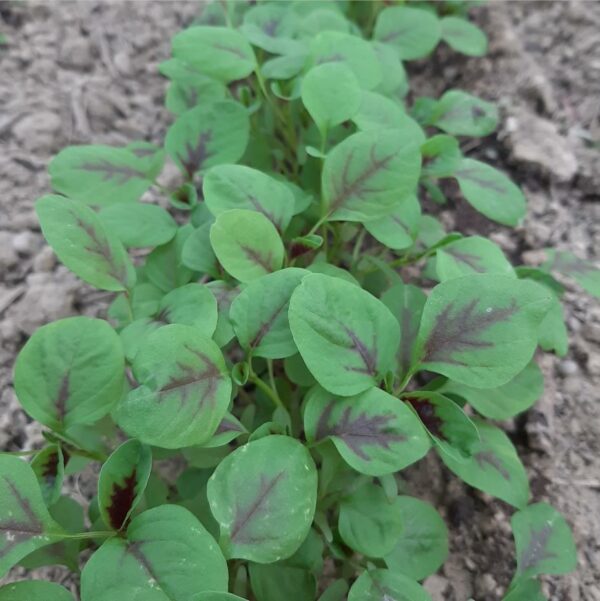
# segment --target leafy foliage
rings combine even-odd
[[[174,36],[171,56],[159,69],[169,81],[165,104],[174,117],[162,143],[135,142],[124,147],[84,146],[65,148],[49,165],[53,193],[35,204],[43,233],[60,260],[87,284],[116,294],[106,320],[72,317],[43,326],[26,343],[15,365],[14,388],[25,412],[42,424],[47,445],[33,452],[30,464],[9,454],[0,455],[0,569],[62,564],[77,571],[80,551],[86,551],[79,596],[84,601],[138,598],[151,601],[384,601],[431,601],[419,582],[438,570],[448,555],[448,531],[436,508],[408,494],[397,472],[426,469],[419,461],[433,449],[444,465],[467,484],[512,505],[517,569],[505,600],[542,599],[537,576],[573,570],[576,553],[566,521],[547,504],[531,504],[527,477],[512,440],[492,420],[509,419],[529,409],[543,392],[543,377],[536,363],[537,347],[564,355],[569,347],[560,301],[563,275],[598,297],[600,270],[566,251],[548,250],[544,265],[513,267],[501,248],[484,237],[444,231],[435,203],[462,202],[446,181],[454,178],[463,197],[480,214],[502,225],[519,225],[526,213],[525,197],[503,172],[479,160],[462,138],[488,136],[498,125],[496,106],[461,90],[447,90],[441,98],[413,98],[404,62],[429,56],[440,42],[473,57],[486,53],[487,36],[467,19],[464,3],[302,2],[221,2],[206,6],[194,25]],[[0,587],[0,601],[69,601],[71,593],[55,584],[31,581]],[[75,475],[89,463],[101,464],[97,492],[86,517],[76,499],[61,494],[66,476]],[[168,189],[161,184],[164,162],[170,161],[180,176]]]

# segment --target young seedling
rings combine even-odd
[[[575,568],[574,540],[563,518],[546,503],[531,504],[526,472],[510,439],[493,420],[506,420],[530,408],[543,392],[543,378],[534,358],[538,347],[564,356],[568,346],[560,301],[563,289],[552,273],[569,275],[591,294],[600,297],[600,271],[566,252],[548,250],[548,261],[538,267],[513,267],[498,246],[486,238],[446,232],[434,215],[421,214],[422,199],[445,203],[446,180],[455,179],[465,201],[491,220],[514,227],[526,213],[525,197],[503,172],[461,153],[462,138],[491,134],[499,118],[495,106],[458,89],[410,103],[404,61],[427,57],[441,40],[469,55],[485,53],[486,36],[466,19],[461,4],[444,3],[444,15],[423,4],[282,2],[222,2],[207,6],[196,24],[173,37],[173,57],[159,67],[170,82],[165,103],[174,116],[162,146],[140,141],[121,148],[86,146],[65,148],[49,168],[53,191],[35,206],[45,238],[62,262],[90,286],[116,293],[106,320],[77,316],[42,326],[27,342],[15,364],[14,387],[25,412],[43,425],[47,444],[28,463],[8,453],[0,456],[0,574],[15,566],[65,565],[80,573],[80,600],[146,599],[156,601],[302,601],[429,600],[420,582],[438,570],[448,556],[448,530],[434,507],[409,495],[399,472],[433,452],[461,480],[512,505],[517,569],[504,601],[542,599],[537,577]],[[0,601],[69,601],[71,594],[55,583],[23,582],[0,587]],[[90,462],[101,464],[97,494],[85,510],[62,493],[64,477],[79,473]],[[158,183],[166,160],[180,168],[180,181],[170,190]],[[162,205],[145,202],[163,195]]]

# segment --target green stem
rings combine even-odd
[[[65,539],[75,539],[79,540],[84,539],[107,538],[114,537],[117,533],[113,531],[96,531],[94,532],[86,532],[70,534],[61,534],[60,536]]]
[[[267,384],[253,371],[251,362],[251,358],[248,359],[250,372],[249,375],[249,381],[254,384],[270,398],[277,407],[282,409],[287,412],[287,410],[283,402],[279,396],[275,387],[272,388]]]
[[[351,263],[351,271],[353,272],[359,259],[360,250],[362,249],[363,242],[366,235],[366,229],[362,228],[358,235],[353,249]]]

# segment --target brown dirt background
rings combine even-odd
[[[12,367],[16,354],[37,326],[73,314],[102,315],[109,297],[81,283],[57,262],[43,240],[33,210],[33,201],[50,190],[46,170],[49,159],[65,145],[80,143],[118,144],[144,139],[159,142],[171,118],[162,107],[166,83],[157,73],[156,64],[168,57],[170,37],[198,14],[198,2],[119,1],[24,3],[0,1],[0,31],[8,36],[8,45],[0,51],[0,349],[0,449],[23,450],[41,444],[41,429],[20,410],[12,386]],[[526,223],[514,232],[488,223],[458,200],[441,214],[449,228],[491,236],[515,262],[538,264],[542,247],[566,248],[585,258],[600,261],[600,2],[566,0],[562,1],[492,2],[472,13],[490,37],[490,52],[484,59],[466,58],[440,47],[432,60],[409,64],[413,88],[418,95],[437,95],[449,88],[462,88],[501,105],[502,117],[498,133],[482,140],[466,142],[465,152],[506,170],[524,189],[530,203]],[[564,359],[547,356],[540,359],[546,376],[546,394],[531,412],[503,425],[516,444],[529,473],[534,501],[547,500],[564,513],[574,530],[578,548],[578,571],[571,575],[544,579],[544,589],[550,601],[600,601],[600,304],[567,283],[565,309],[572,346]],[[411,490],[436,504],[450,526],[452,555],[440,572],[425,582],[435,601],[499,601],[515,567],[508,506],[466,487],[443,471],[433,456],[405,473]],[[75,494],[87,499],[96,482],[85,473],[73,483]],[[74,587],[74,580],[60,567],[33,573]],[[15,568],[2,583],[23,577],[25,572]]]

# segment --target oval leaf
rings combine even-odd
[[[329,220],[359,221],[363,222],[386,216],[392,212],[399,199],[414,192],[419,177],[421,158],[419,143],[409,130],[373,130],[360,132],[350,136],[334,148],[327,156],[324,163],[322,178],[322,186],[326,213]]]
[[[442,96],[436,106],[433,124],[447,133],[454,135],[480,137],[488,135],[496,129],[498,121],[498,111],[496,105],[485,101],[465,92],[458,90],[450,90]]]
[[[291,556],[299,547],[308,534],[315,510],[317,487],[317,473],[312,459],[306,448],[296,440],[283,436],[268,436],[238,448],[221,462],[209,480],[208,495],[211,511],[221,527],[221,545],[228,558],[241,558],[260,563],[270,563]]]
[[[136,279],[134,268],[120,240],[109,230],[105,228],[103,222],[94,211],[76,201],[61,196],[47,195],[37,201],[35,208],[44,236],[62,263],[82,279],[97,288],[113,291],[120,291],[132,288]]]
[[[461,192],[469,203],[478,211],[490,219],[504,225],[515,226],[526,216],[526,203],[524,195],[518,187],[503,173],[484,163],[471,159],[464,158],[455,173]]]
[[[51,582],[39,581],[21,581],[8,584],[0,588],[0,601],[73,601],[73,597],[69,591],[60,585]]]
[[[448,532],[445,523],[433,506],[416,498],[407,496],[400,496],[395,500],[394,505],[402,524],[401,533],[396,542],[394,547],[385,557],[386,566],[395,573],[402,573],[416,580],[421,580],[436,572],[447,558],[448,554]]]
[[[377,384],[392,366],[400,339],[398,323],[383,304],[369,293],[350,283],[335,277],[318,274],[311,274],[304,278],[291,297],[289,312],[290,328],[297,347],[311,373],[324,388],[333,393],[347,396],[359,393]]]
[[[386,569],[376,569],[363,572],[352,586],[349,592],[348,601],[390,601],[394,600],[405,601],[431,601],[429,594],[416,582],[405,576]]]
[[[223,165],[212,168],[203,178],[203,191],[206,204],[213,215],[217,216],[226,211],[233,209],[247,209],[257,211],[267,217],[281,233],[286,229],[295,211],[295,200],[292,191],[284,184],[258,170],[241,165]]]
[[[425,455],[431,446],[426,432],[411,409],[394,397],[378,388],[373,388],[357,396],[346,398],[335,397],[321,388],[315,388],[308,397],[304,415],[304,422],[307,438],[314,441],[320,441],[330,437],[340,454],[351,467],[359,472],[374,476],[380,476],[398,471],[417,461]]]
[[[0,455],[0,506],[2,510],[0,517],[0,577],[5,575],[8,570],[23,558],[37,549],[61,540],[64,534],[61,527],[51,518],[44,502],[35,474],[29,465],[17,457],[6,455]]]
[[[572,533],[570,528],[562,515],[549,505],[545,503],[536,503],[525,508],[513,515],[511,523],[515,540],[517,556],[517,579],[524,580],[542,574],[563,574],[573,571],[577,564],[577,555]]]
[[[60,497],[64,476],[65,463],[63,454],[59,445],[54,444],[46,447],[37,453],[33,458],[30,464],[38,480],[46,506],[52,506]]]
[[[242,347],[254,356],[275,359],[288,357],[298,352],[289,327],[288,310],[291,294],[309,272],[303,269],[288,268],[264,276],[250,283],[234,300],[230,309],[230,318],[236,335]]]
[[[391,213],[385,217],[378,219],[366,222],[365,227],[370,234],[377,240],[389,248],[396,250],[406,249],[410,247],[414,244],[418,231],[421,215],[421,208],[417,198],[413,195],[409,195],[398,202]]]
[[[210,231],[210,240],[214,251],[219,261],[226,271],[241,282],[250,282],[266,274],[277,270],[281,267],[285,253],[283,243],[275,227],[269,219],[263,215],[254,211],[239,209],[223,212],[218,216]]]
[[[446,16],[441,19],[441,31],[442,39],[452,48],[457,51],[470,56],[485,56],[488,44],[486,35],[481,29],[464,18],[452,16]]]
[[[422,317],[418,340],[420,368],[443,374],[456,381],[477,388],[490,388],[504,384],[524,369],[531,359],[537,345],[538,328],[548,309],[553,294],[532,282],[495,274],[483,274],[451,279],[435,287],[426,302]]]
[[[98,502],[100,513],[106,525],[116,530],[122,529],[127,523],[133,511],[140,501],[149,478],[152,467],[152,454],[150,448],[134,439],[125,442],[114,451],[103,465],[98,479]]]
[[[119,425],[132,436],[147,444],[168,448],[176,448],[202,444],[211,438],[225,414],[229,403],[232,384],[227,372],[224,359],[217,345],[193,327],[175,324],[162,327],[148,337],[145,344],[136,355],[133,366],[133,374],[140,385],[129,393],[116,409],[116,418]]]
[[[228,100],[224,100],[208,105],[198,106],[180,115],[167,132],[165,139],[165,150],[190,181],[197,172],[215,165],[226,163],[234,163],[241,158],[245,151],[249,136],[249,123],[248,112],[241,104]]]
[[[19,355],[16,363],[14,377],[15,391],[25,411],[38,421],[54,430],[64,430],[75,424],[92,423],[107,414],[121,395],[124,381],[124,358],[121,343],[118,336],[106,321],[84,317],[74,317],[53,322],[38,329],[29,340]]]
[[[503,431],[480,420],[473,420],[479,432],[481,440],[471,448],[471,458],[458,460],[447,454],[440,454],[445,465],[468,484],[503,500],[516,507],[524,507],[527,503],[529,496],[529,487],[526,472],[511,442]]]
[[[216,542],[199,521],[185,508],[173,505],[163,505],[149,510],[134,518],[127,529],[126,538],[114,537],[105,542],[92,556],[83,569],[81,577],[81,601],[114,601],[118,599],[142,599],[150,601],[194,601],[202,591],[227,591],[228,574],[226,562]]]

